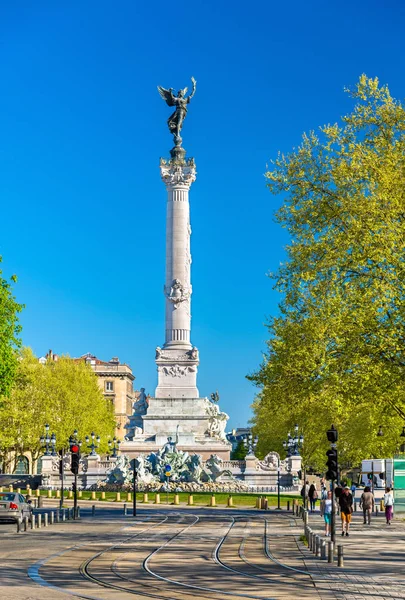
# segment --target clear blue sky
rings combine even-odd
[[[199,388],[202,396],[219,389],[221,408],[231,415],[230,426],[246,425],[255,390],[244,376],[259,366],[266,336],[265,317],[276,313],[279,298],[265,272],[277,270],[289,237],[271,219],[282,199],[270,196],[263,176],[268,160],[298,144],[303,132],[339,118],[352,107],[342,87],[354,85],[361,73],[380,78],[397,98],[405,97],[404,3],[399,1],[280,2],[197,0],[192,2],[80,1],[26,1],[2,4],[0,10],[0,174],[1,226],[0,252],[3,256],[5,274],[17,273],[16,297],[27,305],[22,318],[24,343],[42,356],[48,349],[77,356],[89,351],[106,360],[115,355],[132,366],[138,388],[142,386],[153,395],[156,384],[154,348],[164,342],[165,189],[159,174],[159,156],[167,156],[173,142],[165,124],[170,110],[159,96],[155,86],[185,87],[193,74],[199,85],[183,130],[184,146],[197,163],[198,177],[191,191],[193,318],[192,342],[200,348]]]

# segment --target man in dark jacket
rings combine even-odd
[[[351,521],[353,509],[353,497],[348,486],[345,486],[339,498],[339,504],[341,513],[342,527],[342,536],[349,536],[349,529]]]

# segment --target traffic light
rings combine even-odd
[[[332,448],[326,452],[328,459],[326,465],[328,468],[326,475],[327,480],[337,480],[338,474],[338,463],[337,448]]]
[[[330,429],[326,431],[328,441],[332,443],[336,443],[338,440],[338,433],[333,424]]]
[[[80,455],[80,448],[78,444],[74,442],[70,444],[71,460],[71,469],[70,469],[73,474],[77,475],[79,471]]]

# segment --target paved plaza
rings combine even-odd
[[[345,564],[343,569],[314,557],[301,540],[303,521],[284,511],[236,510],[151,506],[141,508],[136,518],[122,515],[122,508],[97,507],[95,517],[87,507],[82,510],[83,518],[16,535],[14,526],[1,524],[0,564],[0,599],[5,600],[55,600],[80,597],[95,600],[121,600],[152,598],[170,600],[189,600],[193,598],[216,600],[228,598],[276,599],[307,598],[356,600],[363,599],[405,598],[405,523],[398,520],[388,529],[382,515],[374,519],[371,526],[363,526],[361,515],[355,515],[351,536],[337,541],[344,544]],[[316,514],[309,517],[312,529],[322,531],[322,518]]]

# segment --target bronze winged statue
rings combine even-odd
[[[193,76],[191,79],[193,87],[190,95],[186,97],[188,89],[187,87],[178,91],[177,96],[173,95],[173,87],[168,90],[158,85],[158,90],[161,96],[169,106],[174,106],[176,107],[174,112],[167,121],[170,132],[174,135],[175,146],[181,146],[182,140],[180,133],[182,128],[183,122],[187,113],[187,105],[195,94],[196,88],[196,81]]]

